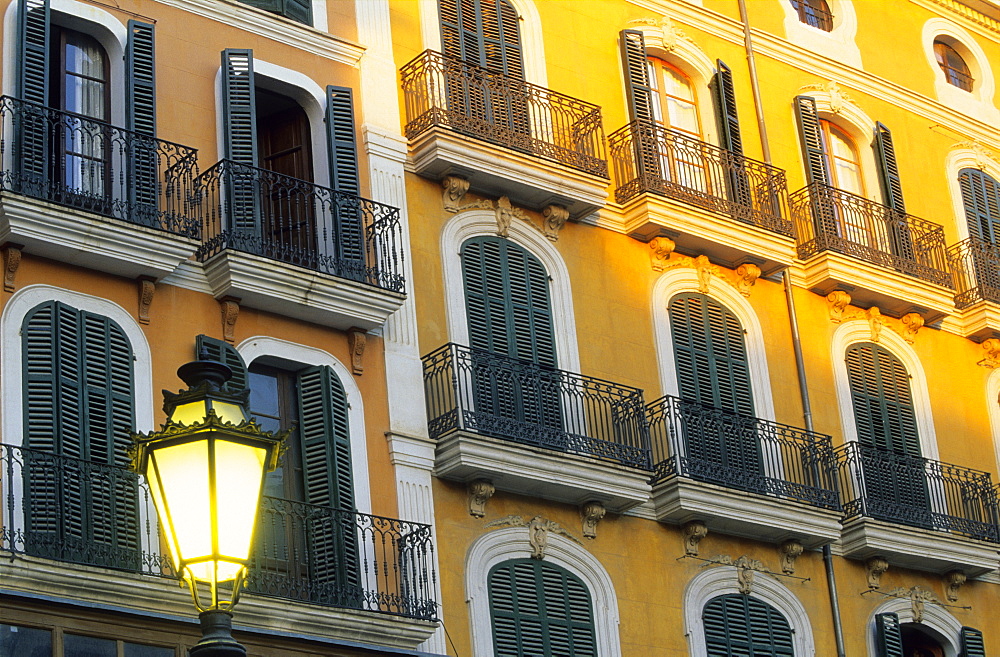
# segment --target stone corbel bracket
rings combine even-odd
[[[226,296],[219,300],[222,324],[222,331],[224,340],[230,344],[234,344],[234,337],[235,327],[240,311],[240,299]]]
[[[668,268],[667,264],[675,248],[675,242],[668,237],[663,236],[659,236],[652,239],[648,244],[651,251],[650,256],[651,266],[654,271],[661,272]]]
[[[881,576],[888,570],[889,566],[887,560],[879,556],[868,558],[865,563],[867,579],[867,584],[870,590],[879,590],[881,583]]]
[[[795,574],[795,560],[803,553],[804,548],[801,542],[795,539],[789,539],[780,544],[779,549],[780,559],[782,572],[789,575]]]
[[[546,238],[554,242],[558,240],[560,230],[562,229],[569,217],[569,210],[563,206],[554,204],[549,204],[542,211],[542,220],[541,229]]]
[[[967,577],[963,571],[959,570],[954,570],[949,572],[944,576],[946,584],[946,597],[949,602],[957,602],[959,598],[958,590],[967,582]]]
[[[841,323],[844,319],[845,310],[851,304],[851,297],[849,293],[840,290],[836,290],[829,293],[826,297],[829,307],[829,316],[832,323]]]
[[[693,520],[686,523],[682,526],[683,541],[685,554],[689,556],[698,556],[699,552],[699,544],[708,534],[708,529],[704,522],[700,520]]]
[[[994,338],[990,338],[983,341],[981,345],[985,356],[978,362],[979,365],[993,369],[1000,367],[1000,339]]]
[[[351,361],[352,373],[359,376],[363,374],[364,368],[363,358],[367,343],[367,333],[363,328],[352,327],[348,332],[348,339],[351,356]]]
[[[486,504],[495,492],[495,488],[491,481],[484,479],[477,479],[468,483],[467,487],[468,493],[469,512],[471,516],[481,518],[485,516]]]
[[[23,245],[7,242],[0,249],[3,255],[4,269],[4,274],[3,289],[7,292],[13,292],[15,289],[15,279],[21,260]]]
[[[155,283],[153,278],[143,276],[137,279],[138,297],[138,302],[137,317],[140,324],[150,324],[150,308],[155,292]]]
[[[442,198],[444,209],[448,212],[455,213],[469,209],[486,209],[490,210],[494,209],[493,202],[487,199],[474,201],[464,204],[461,203],[469,189],[470,184],[468,180],[460,176],[452,175],[447,175],[441,181],[443,189]]]
[[[733,283],[737,290],[745,297],[750,297],[751,289],[761,274],[761,269],[756,264],[750,263],[745,263],[738,266],[735,270],[736,278]]]
[[[605,516],[607,511],[603,504],[597,501],[591,501],[581,506],[582,532],[584,537],[590,539],[596,539],[597,535],[597,525]]]

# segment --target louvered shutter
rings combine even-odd
[[[837,235],[838,231],[836,211],[826,193],[825,188],[830,185],[831,180],[819,121],[819,117],[814,98],[806,96],[796,96],[795,107],[805,164],[807,185],[814,186],[810,195],[815,229],[818,235]]]
[[[712,657],[794,657],[794,650],[792,631],[787,621],[779,611],[770,605],[750,596],[731,594],[714,598],[705,605],[702,615],[707,651]]]
[[[494,654],[498,657],[581,657],[597,655],[596,640],[590,591],[580,579],[564,569],[542,561],[531,559],[519,559],[502,563],[491,569],[488,579],[491,615],[494,631]]]
[[[474,65],[481,65],[481,32],[479,6],[478,0],[439,0],[439,11],[442,41],[442,49],[445,56],[469,62]]]
[[[359,177],[352,90],[346,87],[328,86],[326,90],[327,101],[326,120],[328,143],[328,157],[331,186],[334,190],[351,196],[336,195],[333,232],[337,260],[341,268],[340,275],[349,279],[362,281],[366,280],[364,227],[357,198],[359,191]]]
[[[248,385],[247,367],[242,357],[234,347],[226,342],[201,334],[196,337],[195,358],[200,359],[203,352],[207,355],[208,359],[224,364],[232,370],[232,378],[223,386],[228,392],[239,392],[247,389]]]
[[[226,165],[229,214],[229,229],[259,234],[261,222],[256,175],[252,168],[258,165],[256,130],[256,108],[252,50],[225,49],[222,54],[223,90],[223,117],[225,125],[225,158],[231,162]]]
[[[892,210],[887,213],[889,246],[892,253],[907,260],[915,259],[912,236],[905,218],[905,208],[896,158],[891,133],[885,125],[879,122],[875,125],[873,147],[878,165],[884,204]]]
[[[982,631],[969,627],[962,627],[960,635],[961,647],[961,657],[986,657]]]
[[[735,89],[731,69],[720,60],[716,60],[717,69],[714,86],[717,112],[719,121],[722,148],[742,156],[743,150],[735,97]]]
[[[650,122],[654,121],[652,106],[652,94],[643,33],[638,30],[621,30],[620,35],[620,44],[623,66],[626,76],[626,93],[630,116],[633,121],[641,121]]]
[[[517,79],[523,79],[524,75],[519,30],[519,16],[508,0],[478,0],[480,4],[482,56],[480,64],[489,71],[502,74]]]
[[[971,238],[983,240],[992,244],[1000,244],[1000,183],[981,170],[966,168],[959,172],[959,181],[967,224]]]
[[[128,23],[128,39],[125,61],[127,128],[135,133],[128,145],[127,182],[133,220],[143,225],[158,226],[158,212],[159,184],[157,146],[153,138],[156,134],[154,46],[154,25],[130,19]]]
[[[343,385],[331,368],[323,365],[302,370],[297,377],[299,412],[299,435],[306,503],[326,510],[309,521],[308,534],[311,578],[343,603],[353,607],[360,602],[358,574],[358,542],[354,515],[355,509],[347,400]]]
[[[894,613],[884,613],[875,615],[876,645],[876,650],[878,657],[904,657],[900,625],[898,615]]]
[[[14,131],[17,145],[13,160],[17,173],[17,182],[24,185],[27,192],[47,182],[51,152],[49,146],[50,128],[42,107],[48,105],[49,84],[50,0],[18,0],[18,31],[20,54],[15,58],[17,69],[17,92],[22,100],[35,105],[27,105],[15,120]]]

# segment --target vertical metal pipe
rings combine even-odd
[[[746,56],[750,74],[751,85],[754,101],[756,117],[762,145],[762,153],[764,162],[768,164],[772,163],[762,105],[760,95],[753,47],[745,0],[738,0],[741,20],[743,28]]]

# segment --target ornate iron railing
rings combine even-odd
[[[990,242],[976,238],[969,238],[948,248],[948,261],[952,272],[955,291],[955,304],[958,309],[964,309],[980,301],[1000,302],[1000,247]]]
[[[228,160],[222,160],[196,178],[197,208],[204,227],[205,241],[196,255],[202,262],[227,249],[248,253],[396,292],[404,292],[402,260],[403,254],[399,209],[292,177]]]
[[[617,203],[625,203],[643,193],[656,193],[715,212],[730,215],[735,219],[784,235],[793,236],[793,226],[787,212],[787,182],[783,170],[695,139],[655,123],[636,121],[609,135],[609,145],[617,186],[615,194]]]
[[[405,132],[408,139],[413,139],[434,127],[441,127],[488,142],[553,160],[597,176],[608,177],[600,107],[503,74],[493,72],[432,51],[426,51],[401,68],[407,120]]]
[[[997,496],[990,474],[933,460],[885,451],[851,442],[836,448],[840,484],[846,518],[863,516],[911,526],[951,532],[995,543],[1000,542]]]
[[[435,598],[436,576],[431,526],[427,525],[282,499],[264,497],[256,531],[254,556],[247,577],[248,590],[259,594],[329,606],[365,610],[432,620],[438,616]]]
[[[841,509],[836,487],[836,464],[830,436],[704,405],[672,396],[664,396],[647,406],[655,467],[654,482],[679,476],[738,490],[772,497],[797,500],[820,508]]]
[[[198,173],[196,150],[112,125],[84,116],[4,96],[0,100],[0,189],[129,223],[196,238],[200,235],[200,225],[188,204],[193,182]]]
[[[3,498],[3,516],[0,531],[0,549],[65,562],[70,562],[153,575],[172,576],[171,561],[159,552],[160,543],[155,512],[147,485],[141,477],[120,465],[109,465],[11,445],[0,445],[0,486]]]
[[[951,288],[951,276],[948,270],[943,228],[939,225],[895,210],[852,193],[819,184],[812,184],[791,194],[789,198],[793,217],[796,221],[799,241],[798,256],[804,260],[824,251],[838,252],[936,284]]]
[[[440,439],[455,431],[465,431],[562,452],[574,453],[644,469],[651,469],[649,441],[641,390],[482,350],[448,344],[423,357],[425,390],[427,399],[430,437]]]

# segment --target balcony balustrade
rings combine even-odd
[[[493,72],[432,51],[426,51],[401,68],[407,120],[405,135],[412,140],[434,127],[441,127],[484,141],[525,153],[549,159],[596,176],[607,177],[601,112],[598,106],[552,91],[517,78]]]
[[[229,160],[222,160],[196,178],[197,208],[204,227],[205,241],[197,253],[198,260],[205,261],[227,249],[250,254],[394,292],[403,292],[401,228],[398,209],[306,181]]]
[[[798,256],[805,260],[825,251],[840,253],[944,287],[951,287],[951,275],[948,271],[943,228],[939,225],[892,209],[852,193],[819,184],[812,184],[791,194],[790,202],[799,237]]]
[[[0,99],[0,189],[91,214],[187,237],[198,238],[201,226],[188,205],[192,184],[197,172],[197,150],[111,125],[88,117],[5,96]]]
[[[345,510],[340,510],[264,496],[258,518],[256,542],[247,578],[249,592],[322,606],[361,610],[425,620],[436,619],[434,551],[430,526]],[[56,561],[164,577],[175,577],[170,559],[162,550],[155,510],[144,478],[120,465],[108,465],[10,445],[0,445],[0,476],[2,480],[3,519],[0,528],[0,550]]]
[[[978,238],[969,238],[948,248],[948,260],[953,276],[955,292],[955,305],[960,311],[983,301],[1000,304],[1000,246]]]
[[[794,236],[793,227],[787,211],[787,182],[783,170],[695,139],[655,123],[636,121],[609,135],[609,145],[617,186],[615,197],[618,203],[624,204],[645,193],[658,194],[714,212],[727,215],[738,221],[756,226],[781,235]]]

